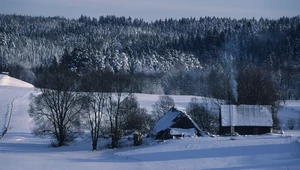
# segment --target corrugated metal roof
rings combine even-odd
[[[273,124],[271,109],[271,107],[266,105],[222,105],[221,108],[221,114],[222,126],[264,126],[271,127]]]

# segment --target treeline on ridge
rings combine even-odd
[[[213,17],[172,19],[159,20],[152,22],[146,22],[141,19],[135,19],[123,17],[108,16],[96,18],[82,16],[78,19],[69,19],[58,17],[37,17],[14,15],[0,15],[0,54],[1,58],[0,71],[9,71],[11,76],[27,81],[39,86],[38,77],[39,73],[49,69],[53,63],[63,64],[77,76],[83,78],[95,72],[101,72],[107,74],[114,74],[125,73],[134,79],[134,92],[146,93],[175,94],[186,94],[213,97],[239,103],[264,104],[263,101],[272,101],[280,99],[298,99],[300,95],[300,20],[299,15],[291,18],[284,17],[277,19],[245,19],[217,18]],[[83,87],[92,86],[87,84]]]

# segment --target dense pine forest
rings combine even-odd
[[[86,16],[82,16],[78,19],[68,19],[60,17],[38,17],[14,15],[0,15],[0,71],[6,71],[12,76],[41,86],[37,80],[38,74],[57,64],[62,64],[79,77],[85,78],[89,75],[99,72],[109,75],[116,75],[121,73],[131,78],[133,92],[144,93],[194,95],[213,97],[233,102],[255,104],[269,104],[279,99],[298,99],[300,95],[300,17],[273,19],[239,19],[207,17],[201,18],[190,18],[158,20],[154,22],[146,22],[141,19],[111,16],[102,16],[98,18],[93,18]],[[86,86],[91,86],[90,84],[82,83]]]

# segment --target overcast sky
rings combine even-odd
[[[153,21],[157,19],[190,17],[196,17],[196,18],[208,16],[239,18],[258,18],[262,17],[266,18],[275,19],[284,16],[290,17],[300,15],[300,0],[0,0],[0,13],[5,14],[17,14],[39,16],[62,16],[68,18],[79,18],[81,14],[97,18],[102,15],[110,15],[123,16],[135,18],[142,18],[146,21]]]

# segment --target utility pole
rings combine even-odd
[[[234,115],[233,111],[235,110],[233,110],[235,106],[233,105],[229,105],[230,120],[231,124],[230,128],[231,132],[231,136],[230,140],[235,140],[234,135],[235,137],[234,123]]]

